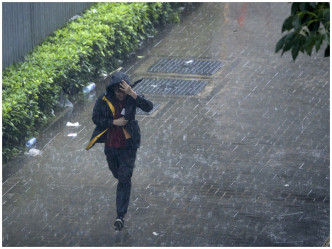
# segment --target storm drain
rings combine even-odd
[[[160,104],[161,103],[153,103],[153,109],[149,112],[145,112],[138,108],[136,110],[136,114],[139,115],[151,115],[153,113],[159,108]]]
[[[142,81],[135,87],[135,91],[143,93],[151,94],[174,95],[197,95],[208,83],[204,81],[186,80],[180,80],[152,78],[147,78]]]
[[[173,59],[163,58],[158,61],[152,66],[148,69],[148,72],[165,73],[191,74],[206,75],[211,75],[215,73],[222,67],[224,63],[218,61],[208,60],[193,60]]]

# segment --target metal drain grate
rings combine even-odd
[[[145,112],[138,108],[136,110],[136,114],[139,115],[151,115],[153,113],[159,108],[160,104],[161,103],[153,103],[153,109],[149,112]]]
[[[152,66],[148,69],[148,72],[170,73],[187,74],[210,75],[211,75],[217,72],[224,64],[224,63],[218,61],[204,60],[193,60],[173,59],[163,58],[158,61]]]
[[[151,94],[174,95],[197,95],[208,83],[204,81],[184,80],[161,79],[151,78],[147,78],[149,79],[144,79],[135,87],[135,91]]]

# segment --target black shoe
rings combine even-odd
[[[123,218],[119,217],[121,218],[116,218],[114,225],[116,231],[121,231],[124,226],[124,222]]]

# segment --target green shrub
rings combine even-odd
[[[23,146],[26,140],[37,134],[41,127],[47,124],[53,116],[61,93],[63,93],[70,99],[79,94],[86,83],[95,79],[103,71],[112,71],[119,66],[117,61],[126,59],[130,52],[136,50],[141,42],[149,35],[156,33],[158,27],[162,26],[171,21],[180,21],[176,9],[185,4],[177,3],[146,3],[142,2],[128,3],[104,2],[93,4],[82,16],[73,21],[68,22],[65,26],[57,30],[31,51],[22,63],[15,63],[3,70],[2,79],[3,152],[2,153],[4,163]]]

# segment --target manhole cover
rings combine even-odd
[[[160,104],[161,103],[153,103],[153,109],[149,112],[145,112],[138,108],[136,110],[136,114],[139,115],[150,115],[159,108]]]
[[[170,73],[187,74],[210,75],[214,74],[216,72],[222,67],[224,63],[218,61],[206,60],[193,60],[173,59],[163,58],[158,61],[152,66],[148,69],[148,72]]]
[[[184,80],[162,79],[152,78],[148,78],[143,80],[135,87],[135,91],[151,94],[174,95],[197,95],[208,83],[204,81]]]

